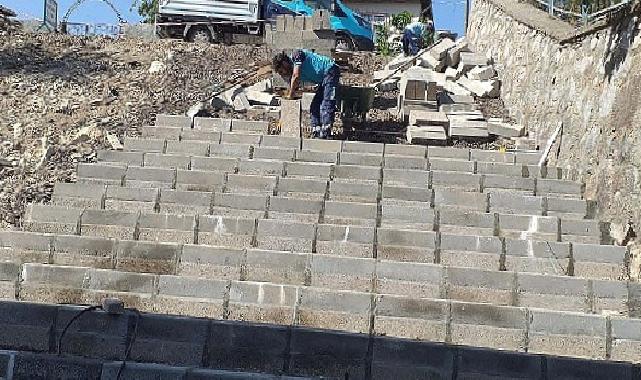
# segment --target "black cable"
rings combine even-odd
[[[70,320],[62,331],[62,332],[58,341],[57,352],[58,357],[61,353],[62,343],[64,335],[72,324],[83,315],[88,312],[93,311],[99,309],[101,309],[101,306],[91,306],[82,310],[78,313]]]
[[[127,347],[125,352],[125,356],[117,374],[116,380],[120,380],[123,371],[125,367],[130,354],[136,339],[139,322],[141,317],[141,312],[136,309],[129,309],[134,312],[136,316],[132,337]]]

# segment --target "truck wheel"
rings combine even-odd
[[[212,36],[207,28],[199,27],[190,29],[187,36],[187,41],[191,42],[202,43],[212,43]]]
[[[336,50],[339,51],[354,51],[355,49],[354,44],[351,38],[348,36],[344,34],[337,34],[336,37]]]

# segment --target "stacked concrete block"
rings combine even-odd
[[[119,151],[103,150],[99,150],[97,156],[99,162],[108,163],[123,163],[128,165],[137,166],[142,166],[143,162],[143,152],[129,152]]]
[[[164,153],[165,149],[166,141],[163,139],[141,139],[127,138],[124,143],[124,151],[129,152],[136,152],[159,153]]]
[[[316,240],[316,253],[322,254],[353,257],[360,258],[373,258],[375,234],[374,227],[363,227],[346,225],[326,224],[319,224]]]
[[[144,241],[167,242],[174,242],[184,244],[193,244],[195,241],[195,234],[196,220],[195,215],[183,214],[178,215],[174,214],[155,214],[141,213],[138,224],[138,239]]]
[[[163,127],[177,127],[186,129],[192,127],[192,122],[191,118],[187,116],[173,115],[161,114],[156,115],[155,125]]]
[[[163,243],[136,241],[121,241],[117,244],[116,251],[115,269],[124,271],[145,273],[168,274],[173,274],[176,270],[176,263],[181,252],[181,245],[170,243]]]
[[[454,159],[440,158],[429,158],[429,169],[435,171],[454,171],[461,172],[474,173],[476,166],[476,161],[458,160]]]
[[[96,238],[83,236],[65,235],[53,236],[53,253],[51,263],[59,265],[70,265],[83,266],[108,269],[113,268],[116,251],[116,240],[105,238]],[[37,243],[39,237],[33,235],[31,238]],[[29,262],[39,262],[33,260]]]
[[[536,192],[538,196],[551,195],[557,197],[581,199],[585,188],[585,184],[562,180],[548,179],[538,179],[536,185]]]
[[[404,338],[426,340],[434,342],[445,342],[447,338],[447,320],[449,303],[441,300],[419,299],[388,295],[380,295],[377,299],[377,306],[374,321],[375,333],[383,335]]]
[[[226,217],[218,215],[209,216],[201,215],[198,218],[198,231],[197,242],[200,244],[238,248],[245,248],[251,246],[255,232],[255,219]]]
[[[240,279],[242,266],[245,261],[245,253],[244,249],[234,248],[229,248],[201,245],[189,245],[184,245],[177,273],[182,276],[188,276],[212,279],[231,280]]]
[[[404,201],[425,202],[431,204],[433,192],[429,189],[416,187],[398,186],[383,185],[382,190],[382,199],[392,201]]]
[[[316,231],[316,225],[309,223],[300,223],[288,221],[274,220],[263,219],[258,222],[257,239],[258,247],[264,249],[271,249],[304,253],[307,252],[312,252]]]
[[[449,133],[450,122],[445,113],[438,112],[415,110],[409,110],[409,126],[407,130],[407,137],[408,143],[419,143],[424,140],[438,140],[442,141],[446,140]]]
[[[209,131],[224,132],[228,132],[231,130],[232,120],[230,119],[211,118],[195,117],[193,124],[193,129],[196,130]]]
[[[213,157],[238,158],[250,158],[253,147],[251,144],[235,143],[229,143],[225,142],[220,144],[210,144],[210,156]]]
[[[182,132],[182,128],[178,127],[170,127],[148,126],[142,126],[142,139],[154,139],[175,140],[179,140]]]
[[[429,172],[422,170],[387,169],[383,169],[383,184],[390,186],[406,186],[420,188],[427,188],[429,184]]]
[[[205,214],[210,214],[211,204],[213,200],[213,193],[207,192],[172,190],[162,190],[159,197],[158,204],[159,213],[172,214],[186,214],[190,213]]]
[[[146,153],[144,156],[144,167],[153,167],[173,169],[189,169],[190,163],[191,161],[189,156],[176,155],[170,154]]]
[[[605,240],[609,234],[609,225],[596,220],[584,220],[568,219],[562,218],[560,221],[560,237],[561,241],[589,244],[608,244]]]
[[[269,159],[283,161],[295,161],[296,150],[288,148],[268,147],[261,146],[259,147],[254,147],[252,157],[255,159]]]
[[[104,185],[108,185],[121,186],[123,182],[125,174],[127,170],[126,164],[116,163],[102,163],[100,164],[79,164],[77,168],[78,179],[78,183]]]
[[[281,100],[281,116],[280,120],[281,124],[281,135],[288,137],[301,137],[301,100]]]
[[[294,253],[285,251],[254,249],[248,249],[246,255],[246,259],[243,277],[249,281],[272,282],[270,283],[293,285],[305,285],[307,281],[309,263],[311,259],[310,254]]]
[[[610,356],[611,360],[638,362],[638,353],[641,346],[641,321],[621,318],[611,318],[611,336],[612,338]]]
[[[527,315],[527,310],[523,308],[512,308],[481,304],[469,304],[458,302],[451,302],[451,340],[453,344],[468,345],[524,352],[527,346],[527,335],[526,331]]]
[[[377,254],[379,259],[401,261],[432,263],[436,261],[437,236],[436,233],[427,231],[401,230],[382,227],[378,229],[377,242]]]
[[[304,149],[296,152],[296,161],[303,162],[311,163],[330,164],[337,164],[339,154],[340,153],[309,150]]]
[[[244,282],[232,281],[229,293],[228,316],[232,320],[285,325],[290,325],[294,324],[295,306],[298,298],[299,288],[295,286],[279,285],[257,282],[242,281]]]
[[[573,268],[575,276],[590,278],[611,280],[624,279],[627,277],[625,263],[628,259],[629,252],[626,247],[616,246],[607,246],[588,244],[578,244],[574,243],[572,246]]]
[[[89,236],[121,239],[125,240],[130,239],[134,239],[135,235],[137,222],[139,217],[138,213],[130,213],[121,211],[101,210],[85,210],[82,215],[80,222],[80,234],[84,236]]]
[[[463,160],[470,160],[470,149],[464,148],[441,147],[430,146],[427,151],[427,155],[428,159],[435,158],[443,158]]]
[[[497,220],[496,215],[485,213],[485,210],[479,210],[460,208],[455,208],[445,203],[438,212],[438,219],[439,231],[444,234],[461,235],[472,235],[488,237],[496,235],[497,225]],[[462,195],[470,194],[476,196],[476,194],[464,193],[459,193]]]
[[[235,133],[231,132],[229,133],[223,132],[221,138],[221,144],[235,144],[250,145],[255,146],[260,145],[261,140],[262,136],[253,134]]]
[[[383,160],[382,154],[370,153],[361,153],[341,152],[340,155],[340,163],[344,165],[370,166],[375,167],[381,167]]]
[[[537,241],[506,238],[505,241],[505,267],[507,271],[528,272],[543,274],[562,275],[569,274],[570,266],[571,249],[569,244],[544,241]]]
[[[384,227],[404,229],[413,229],[429,231],[433,230],[435,225],[435,212],[430,208],[430,204],[425,202],[400,201],[388,200],[381,200],[381,220],[380,225]]]
[[[66,234],[70,235],[77,234],[80,217],[83,213],[83,209],[76,209],[57,206],[51,207],[47,207],[43,205],[32,204],[28,206],[25,215],[24,227],[26,231],[34,232]]]
[[[328,200],[325,203],[323,214],[323,223],[361,226],[376,226],[377,222],[377,205],[372,203],[343,202],[339,201]]]
[[[512,194],[507,192],[489,192],[489,208],[490,212],[497,212],[509,214],[543,215],[546,209],[545,204],[546,199],[542,197],[530,196],[524,196],[516,194]]]
[[[589,282],[584,279],[561,276],[530,274],[518,274],[518,284],[517,288],[518,296],[518,305],[533,308],[547,308],[553,310],[559,310],[585,312],[590,310],[589,301],[587,295]]]
[[[196,170],[213,172],[234,173],[238,172],[238,166],[241,158],[225,157],[191,157],[191,169]]]
[[[278,180],[278,176],[262,175],[229,174],[227,180],[224,191],[227,193],[240,194],[261,194],[272,195],[277,185]]]
[[[516,273],[482,270],[474,268],[451,267],[447,267],[446,272],[447,279],[446,284],[446,294],[447,298],[471,302],[490,303],[496,305],[514,305],[515,300],[514,287],[516,277]]]
[[[481,192],[481,184],[482,176],[480,175],[456,172],[436,171],[430,171],[431,187],[435,189],[442,188],[452,188],[455,190],[473,192]]]
[[[22,268],[21,299],[28,301],[32,301],[54,303],[81,303],[84,297],[84,292],[83,288],[87,287],[87,275],[88,268],[82,267],[40,265],[42,264],[27,263]]]
[[[500,236],[517,239],[523,239],[550,241],[555,242],[559,240],[559,219],[555,217],[549,217],[534,215],[525,215],[501,214],[499,217],[499,232]]]
[[[208,142],[200,141],[196,142],[192,141],[168,141],[166,147],[165,153],[169,154],[173,154],[187,156],[208,156],[210,143]]]
[[[328,328],[360,333],[369,333],[370,327],[372,294],[347,291],[332,290],[312,287],[305,287],[301,289],[301,299],[298,311],[297,325],[318,328]]]
[[[176,171],[172,169],[139,167],[128,167],[124,179],[123,183],[127,186],[132,188],[136,187],[143,188],[157,188],[170,189],[174,187]]]
[[[373,184],[372,182],[355,181],[349,180],[336,179],[330,182],[329,191],[329,200],[341,202],[373,203],[377,202],[379,191],[378,186]]]
[[[238,166],[238,174],[244,174],[266,176],[282,176],[284,172],[284,163],[278,160],[262,159],[241,159]]]
[[[330,25],[328,12],[325,10],[317,10],[315,14],[311,17],[287,15],[279,16],[277,18],[275,31],[271,31],[266,38],[266,42],[276,48],[288,50],[306,48],[314,51],[317,53],[330,56],[336,45],[336,36]]]
[[[130,212],[135,211],[141,211],[154,212],[159,194],[158,189],[150,188],[133,188],[114,187],[108,186],[106,192],[104,203],[104,209]]]
[[[442,233],[440,237],[440,262],[446,265],[461,267],[470,267],[489,270],[499,270],[503,247],[501,239],[497,237],[487,236],[457,235]]]
[[[555,196],[546,196],[547,203],[546,207],[547,211],[547,215],[562,217],[568,219],[590,219],[594,217],[595,213],[595,202],[577,199],[560,198]]]
[[[445,290],[444,287],[445,280],[443,267],[434,264],[422,263],[406,263],[393,261],[381,260],[377,265],[376,271],[377,283],[377,292],[383,294],[393,294],[405,296],[413,298],[442,298]]]
[[[373,292],[374,275],[376,271],[376,264],[374,260],[370,259],[343,256],[325,255],[314,255],[311,264],[311,285],[316,287],[361,292]]]
[[[231,194],[223,193],[215,193],[212,208],[212,215],[218,215],[232,217],[249,218],[253,219],[258,218],[264,218],[266,214],[267,204],[269,197],[265,195]]]
[[[278,196],[288,197],[300,199],[317,200],[324,200],[328,186],[328,181],[323,179],[303,178],[294,178],[287,177],[279,179],[276,192]]]
[[[513,193],[517,193],[525,195],[534,195],[535,180],[530,178],[524,178],[505,176],[501,175],[487,174],[483,176],[483,191],[508,191]]]
[[[466,191],[459,189],[452,190],[444,188],[435,188],[433,191],[433,204],[436,209],[441,210],[447,209],[466,210],[481,212],[487,212],[488,208],[488,198],[487,194],[480,193],[476,192]]]
[[[59,183],[55,185],[52,197],[52,204],[65,207],[74,208],[92,208],[97,209],[102,208],[102,202],[106,190],[104,185],[92,184],[75,184]]]
[[[323,204],[321,200],[317,200],[299,199],[291,197],[276,196],[270,197],[268,214],[268,218],[273,219],[289,220],[310,223],[316,223],[319,221],[320,213],[323,207]]]
[[[15,231],[0,231],[0,253],[3,257],[3,261],[17,263],[17,264],[30,262],[35,263],[48,263],[51,251],[52,240],[52,236],[46,234]]]
[[[180,315],[221,318],[224,314],[224,300],[228,281],[193,278],[188,278],[180,276],[160,276],[159,279],[157,299],[155,303],[155,312],[163,314]]]

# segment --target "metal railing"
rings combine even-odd
[[[83,36],[94,35],[117,37],[122,34],[122,24],[90,23],[62,22],[61,25],[61,31],[66,34]]]
[[[612,14],[621,10],[631,4],[633,0],[528,0],[533,4],[545,10],[552,16],[573,22],[577,22],[586,25],[600,20]]]

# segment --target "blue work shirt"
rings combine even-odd
[[[408,30],[413,34],[414,38],[421,38],[425,33],[427,29],[427,27],[425,23],[419,21],[415,21],[407,25],[405,29]]]
[[[301,81],[309,83],[319,84],[323,83],[323,79],[330,70],[335,66],[335,62],[331,58],[317,54],[311,51],[304,49],[294,51],[291,57],[294,65],[301,66],[300,71],[300,75]]]

